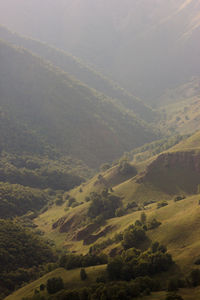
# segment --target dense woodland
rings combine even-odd
[[[21,284],[37,278],[42,274],[48,271],[46,264],[55,262],[56,257],[50,247],[46,242],[41,240],[37,235],[29,230],[23,228],[23,226],[18,222],[14,220],[13,221],[0,219],[0,275],[1,279],[0,284],[0,294],[3,298],[3,296],[21,286]]]

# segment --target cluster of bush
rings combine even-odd
[[[166,247],[163,246],[158,243],[154,243],[149,249],[143,252],[135,248],[131,248],[124,251],[121,256],[117,256],[110,260],[107,266],[107,270],[108,274],[110,280],[129,280],[134,279],[141,276],[151,276],[161,272],[165,272],[174,264],[171,255],[167,251]]]
[[[89,253],[85,255],[68,254],[61,256],[59,263],[59,266],[69,270],[72,269],[86,267],[100,265],[107,264],[108,260],[107,255],[103,254],[98,255]]]
[[[35,188],[25,187],[21,185],[17,184],[12,184],[1,182],[0,183],[0,218],[9,218],[15,216],[20,216],[26,213],[31,210],[38,210],[45,206],[49,200],[49,195],[45,192],[41,190]]]
[[[4,182],[8,182],[14,184],[20,184],[25,186],[29,186],[35,188],[42,188],[40,189],[50,188],[54,190],[68,190],[80,184],[90,173],[85,166],[80,164],[80,162],[73,160],[69,157],[63,157],[61,158],[57,157],[55,161],[46,157],[29,156],[21,155],[20,156],[8,154],[3,154],[5,155],[0,156],[0,181]],[[80,172],[82,175],[81,177]]]
[[[88,211],[88,217],[92,218],[90,219],[95,219],[96,217],[100,218],[101,217],[105,220],[110,218],[115,217],[115,213],[121,204],[121,200],[119,196],[114,195],[111,193],[106,189],[104,190],[103,190],[101,194],[95,193],[91,193],[90,198],[90,205]]]

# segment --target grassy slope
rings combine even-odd
[[[68,271],[62,268],[59,268],[45,275],[39,279],[16,291],[16,292],[9,296],[4,299],[7,300],[21,300],[23,296],[24,297],[33,296],[35,289],[39,289],[40,285],[42,284],[46,284],[46,282],[49,278],[56,277],[60,277],[63,279],[65,287],[70,289],[82,287],[90,285],[96,282],[96,278],[105,270],[105,266],[103,264],[102,266],[98,266],[85,268],[88,278],[86,281],[81,281],[80,276],[80,269],[76,269]],[[44,295],[47,293],[43,291]]]
[[[145,211],[148,220],[154,217],[158,220],[162,222],[161,226],[154,230],[148,231],[148,236],[153,240],[162,243],[167,246],[174,259],[184,273],[187,275],[190,270],[195,267],[194,262],[199,256],[200,241],[196,238],[200,233],[200,220],[199,222],[200,207],[198,203],[200,196],[196,194],[196,196],[189,197],[179,202],[169,201],[169,205],[160,209],[156,209],[156,204],[153,204],[147,207]],[[79,270],[66,271],[62,269],[58,269],[46,275],[40,279],[21,289],[14,294],[6,298],[7,300],[22,299],[19,297],[30,295],[41,283],[45,283],[48,278],[55,276],[59,276],[63,277],[65,283],[70,287],[78,287],[83,285],[79,279]],[[115,229],[107,234],[106,239],[113,236],[117,232],[123,231],[126,227],[135,222],[135,220],[139,218],[141,212],[135,212],[123,217],[111,219],[107,222],[107,225],[112,225]],[[186,300],[196,300],[195,296],[199,295],[200,288],[190,290],[184,289],[179,292],[184,298]],[[87,269],[87,273],[89,274],[89,280],[92,278],[96,278],[98,272],[104,270],[104,266],[100,266],[98,267],[92,267]],[[165,292],[161,293],[156,293],[148,297],[142,298],[140,299],[165,299]],[[79,250],[81,253],[83,249],[81,242],[74,242],[70,250]],[[104,241],[105,237],[99,240],[98,242]],[[85,250],[89,250],[87,246],[84,246]],[[110,246],[106,251],[106,252],[111,250]],[[191,292],[193,296],[191,298]],[[116,245],[111,246],[115,247]]]
[[[154,187],[143,184],[137,184],[133,178],[125,179],[116,174],[116,166],[102,174],[109,184],[120,183],[114,187],[114,193],[125,196],[123,202],[125,204],[133,200],[142,202],[151,198],[157,201],[162,200],[168,200],[168,206],[158,209],[156,203],[146,206],[144,210],[147,216],[147,220],[155,218],[162,223],[160,227],[147,232],[150,239],[154,241],[158,241],[167,246],[175,261],[179,266],[182,272],[187,275],[191,269],[196,268],[194,262],[199,256],[200,243],[198,237],[200,234],[200,222],[199,218],[200,210],[199,202],[200,198],[199,194],[190,196],[178,202],[174,202],[170,196],[158,190]],[[67,238],[71,232],[67,233],[58,234],[58,229],[52,231],[52,222],[66,214],[74,215],[78,218],[87,208],[88,202],[78,207],[74,208],[67,212],[64,211],[65,204],[60,207],[54,206],[35,220],[40,229],[45,231],[45,235],[50,238],[54,239],[58,246],[64,245],[70,250],[79,253],[87,253],[91,245],[87,246],[83,245],[82,241],[73,241]],[[111,229],[107,234],[99,239],[97,243],[113,237],[117,232],[121,232],[130,225],[140,218],[141,211],[137,211],[124,216],[107,220],[106,224],[100,228],[102,229],[110,225]],[[72,196],[76,197],[77,202],[84,201],[85,196],[89,195],[90,191],[100,191],[104,186],[100,184],[95,184],[97,180],[97,175],[88,182],[82,185],[83,192],[80,192],[80,188],[76,188],[70,192]],[[200,132],[177,145],[169,151],[173,152],[181,151],[193,148],[199,149]],[[179,292],[186,300],[196,300],[200,292],[200,288],[194,289],[184,289]],[[166,293],[156,293],[141,299],[160,299],[165,299]],[[116,243],[103,250],[108,254],[112,248],[118,246]],[[144,171],[144,166],[139,165],[137,170]],[[157,158],[156,157],[149,159],[149,163]],[[18,299],[16,298],[7,298],[10,299]]]
[[[96,192],[100,191],[107,186],[113,186],[114,193],[124,198],[123,199],[123,205],[126,206],[130,201],[135,201],[141,204],[145,201],[150,200],[159,201],[172,199],[175,195],[166,192],[165,187],[167,186],[170,191],[170,182],[172,184],[176,183],[177,178],[183,178],[183,182],[185,186],[189,186],[193,184],[193,178],[187,168],[187,172],[183,173],[182,170],[178,170],[168,183],[166,180],[167,172],[164,177],[164,172],[161,173],[159,181],[156,185],[155,181],[146,181],[142,183],[137,183],[136,180],[144,175],[136,175],[136,177],[125,178],[116,172],[116,167],[114,167],[102,174],[106,183],[106,184],[96,183],[98,182],[97,175],[87,183],[82,184],[82,193],[79,187],[74,189],[70,192],[71,196],[75,197],[78,202],[84,202],[86,196],[89,196],[90,192],[96,191]],[[170,217],[180,209],[180,214],[185,222],[190,220],[188,213],[191,211],[191,225],[194,220],[194,227],[196,218],[195,213],[198,208],[197,204],[199,195],[195,195],[193,200],[184,200],[178,203],[170,202],[171,204],[165,208],[158,210],[155,208],[156,204],[154,204],[154,208],[147,210],[147,214],[155,214],[158,219],[164,220],[164,216],[159,214],[164,211],[169,221]],[[61,207],[52,208],[39,217],[36,221],[40,228],[45,231],[48,236],[54,239],[56,235],[56,240],[61,239],[63,242],[66,237],[66,234],[59,235],[51,228],[52,222],[66,214],[64,210],[65,204]],[[115,218],[107,222],[108,225],[113,225],[113,229],[105,236],[107,238],[112,236],[116,231],[121,231],[133,222],[140,216],[140,212],[136,212],[124,216],[120,218]],[[196,134],[174,147],[170,150],[172,153],[177,151],[199,147],[200,133],[196,133]],[[65,243],[71,250],[87,252],[89,246],[82,246],[82,242],[70,241],[65,241]],[[145,170],[145,166],[157,160],[157,155],[147,161],[137,165],[138,171],[142,172]],[[87,209],[88,204],[85,204],[77,208],[72,209],[66,213],[73,215],[73,214],[80,213],[82,207],[84,207],[83,211]],[[173,217],[171,220],[172,229],[169,233],[169,237],[172,235],[173,227]],[[184,203],[187,207],[189,204],[190,210],[185,211]],[[180,187],[177,191],[181,193],[185,193]],[[105,239],[103,236],[98,242],[99,242]],[[192,232],[193,228],[190,228],[188,232]],[[169,241],[166,237],[166,245]],[[164,226],[162,225],[159,230]]]
[[[197,151],[200,150],[200,131],[197,131],[197,132],[187,139],[181,142],[172,148],[171,147],[170,152],[178,151],[182,151],[197,150]]]
[[[160,111],[163,114],[164,120],[162,121],[160,126],[166,128],[171,129],[172,131],[176,130],[177,132],[184,133],[191,133],[195,131],[200,129],[200,99],[199,95],[200,91],[199,85],[200,79],[197,77],[196,76],[186,83],[174,89],[168,91],[159,99]]]
[[[148,231],[148,236],[154,241],[158,241],[163,244],[167,246],[169,251],[173,256],[175,260],[182,269],[184,271],[188,271],[194,266],[194,262],[200,255],[199,251],[200,243],[197,237],[200,233],[200,220],[199,222],[200,206],[197,204],[200,198],[200,194],[195,196],[189,197],[179,202],[169,201],[169,205],[160,209],[156,209],[156,204],[152,204],[146,207],[145,212],[147,216],[147,220],[154,218],[162,222],[161,226],[153,230]],[[115,225],[117,229],[113,232],[110,233],[107,237],[111,237],[114,233],[122,231],[128,226],[134,223],[140,216],[141,212],[136,212],[119,218],[115,218],[108,221],[108,225]]]
[[[193,264],[194,260],[199,257],[200,253],[198,251],[200,244],[199,240],[196,238],[200,233],[200,223],[199,219],[200,209],[198,202],[200,199],[200,195],[195,195],[178,202],[168,201],[169,205],[160,209],[156,209],[156,204],[152,204],[146,207],[145,212],[149,220],[155,217],[157,219],[162,222],[162,225],[156,229],[148,232],[149,237],[153,240],[158,241],[168,246],[169,251],[173,256],[177,263],[183,266],[183,269],[189,270]],[[87,246],[83,245],[81,241],[65,241],[67,235],[66,233],[58,234],[57,230],[52,230],[51,225],[53,220],[52,217],[61,217],[63,214],[63,210],[61,206],[60,208],[53,208],[39,217],[36,222],[39,226],[39,228],[45,231],[48,237],[54,239],[57,245],[60,246],[64,243],[67,248],[73,251],[77,251],[79,253],[86,253],[91,245]],[[113,237],[116,232],[121,232],[130,225],[140,218],[141,211],[137,211],[121,217],[111,219],[107,221],[106,225],[101,228],[102,229],[106,226],[111,225],[112,229],[103,237],[97,241],[98,243]],[[80,212],[81,207],[78,207],[76,214]],[[161,196],[160,200],[165,200]]]

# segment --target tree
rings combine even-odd
[[[146,222],[147,218],[145,213],[143,211],[140,216],[140,220],[142,224],[146,224]]]
[[[146,239],[146,234],[144,230],[140,227],[135,226],[135,227],[129,229],[124,231],[122,245],[124,248],[125,249],[133,248],[134,247],[138,248],[141,243]]]
[[[80,271],[80,276],[81,280],[86,280],[87,278],[87,274],[84,268],[83,267]]]
[[[119,256],[117,256],[108,263],[107,268],[108,275],[110,280],[116,280],[120,279],[121,275],[121,271],[123,266],[123,261],[121,257]]]
[[[197,286],[200,285],[200,271],[199,269],[195,269],[191,271],[190,275],[191,281],[193,286]]]
[[[47,290],[49,294],[53,294],[59,291],[64,288],[64,286],[63,281],[61,277],[54,277],[52,278],[51,278],[47,280],[47,285],[46,283]]]
[[[43,284],[41,284],[40,287],[40,291],[44,291],[46,286]]]

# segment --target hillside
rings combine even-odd
[[[23,49],[9,46],[1,41],[0,46],[1,71],[0,84],[1,95],[0,96],[2,114],[2,118],[6,117],[8,120],[15,119],[21,128],[26,127],[32,141],[32,131],[36,137],[36,148],[40,144],[40,140],[44,141],[48,146],[58,149],[61,153],[72,155],[76,158],[81,159],[89,165],[95,167],[103,162],[112,160],[116,158],[125,151],[151,140],[156,137],[152,129],[133,115],[118,107],[112,100],[79,82],[72,78],[64,72],[45,61]],[[2,139],[1,146],[3,150],[10,151],[16,149],[16,144],[14,139],[8,139],[9,135],[2,134]],[[19,151],[25,151],[22,145],[18,145]]]
[[[192,196],[194,197],[186,198],[179,202],[169,201],[167,206],[156,210],[156,205],[152,204],[146,207],[145,212],[148,222],[154,218],[160,221],[161,225],[157,228],[147,231],[148,236],[154,241],[158,241],[163,244],[168,246],[169,251],[185,275],[189,274],[190,270],[199,267],[193,263],[199,258],[199,242],[196,238],[200,231],[200,225],[198,220],[199,210],[198,202],[199,196]],[[83,285],[79,280],[79,269],[69,271],[57,269],[57,270],[41,279],[21,289],[7,298],[8,300],[17,299],[21,296],[29,296],[33,295],[34,290],[39,287],[41,283],[45,283],[47,279],[56,275],[62,276],[68,287],[79,288]],[[122,217],[109,220],[107,226],[110,225],[115,226],[115,230],[103,237],[96,243],[97,245],[109,240],[109,238],[113,238],[114,234],[121,232],[130,225],[132,224],[140,217],[141,211],[138,211]],[[182,295],[184,300],[196,300],[199,294],[199,287],[195,289],[179,289],[178,294]],[[149,300],[158,299],[165,299],[166,292],[161,292],[153,293],[149,296],[138,298],[141,299]],[[103,250],[110,253],[115,249],[119,248],[120,244],[118,243],[113,243]],[[86,268],[89,277],[89,281],[87,281],[87,285],[89,285],[91,279],[95,279],[94,275],[90,276],[90,270]],[[100,271],[104,268],[100,266],[90,268],[97,271],[98,267]],[[75,250],[80,249],[80,244],[76,249],[75,244],[77,243],[73,241]],[[75,273],[78,280],[71,282],[71,279],[74,279]],[[162,281],[166,280],[165,275],[162,274]],[[100,276],[101,272],[96,274],[96,276]],[[71,274],[69,277],[67,273]]]
[[[35,220],[40,229],[45,231],[48,237],[56,240],[60,244],[64,243],[66,247],[72,250],[85,252],[93,242],[85,242],[88,237],[98,243],[103,239],[111,237],[115,233],[131,223],[133,219],[138,218],[141,209],[146,209],[160,219],[159,210],[156,210],[156,204],[153,205],[151,211],[147,205],[157,202],[162,202],[171,200],[178,195],[182,195],[189,197],[198,193],[200,167],[199,166],[200,141],[199,132],[188,138],[182,141],[173,147],[160,154],[155,156],[144,162],[135,164],[132,170],[123,159],[121,163],[96,176],[89,181],[70,191],[63,205],[58,208],[52,208],[41,215]],[[88,210],[95,193],[101,194],[104,189],[108,189],[110,194],[120,197],[121,201],[121,216],[110,220],[106,218],[106,223],[102,225],[97,222],[96,225],[88,223]],[[180,203],[191,206],[195,213],[199,196],[194,196],[194,201],[186,199],[180,202]],[[173,207],[178,215],[182,213],[175,209],[177,204],[170,202],[172,206],[166,206],[165,211],[167,221],[169,218],[167,211]],[[76,207],[69,205],[70,197],[77,203]],[[187,222],[188,216],[182,214],[183,222]],[[99,215],[101,210],[97,210]],[[184,205],[181,209],[185,210]],[[163,214],[162,218],[166,217]]]
[[[188,300],[191,292],[198,296],[199,290],[193,282],[192,272],[198,272],[199,244],[197,237],[200,231],[199,214],[199,155],[200,135],[198,131],[196,134],[184,139],[171,148],[146,160],[133,165],[124,158],[115,165],[72,190],[62,195],[62,202],[58,205],[52,203],[50,207],[36,217],[33,221],[38,230],[47,238],[54,242],[57,247],[64,249],[66,259],[61,257],[57,266],[63,266],[68,270],[75,267],[74,271],[65,271],[61,269],[57,269],[39,280],[19,290],[8,298],[32,296],[35,289],[39,289],[41,283],[45,283],[47,279],[55,275],[62,277],[65,283],[65,289],[51,298],[58,299],[72,293],[81,293],[82,283],[78,279],[80,269],[75,269],[81,266],[85,266],[89,276],[87,280],[88,288],[91,284],[90,280],[97,280],[106,266],[86,268],[94,264],[93,259],[97,260],[96,264],[99,264],[98,259],[106,259],[107,254],[109,258],[107,266],[111,266],[114,262],[125,265],[119,266],[113,274],[122,280],[117,285],[119,290],[129,291],[128,274],[133,274],[131,284],[138,283],[138,276],[152,276],[153,283],[147,283],[149,279],[145,281],[152,294],[145,298],[142,289],[134,293],[143,299],[165,299],[166,293],[166,287],[170,280],[181,279],[179,294]],[[114,287],[116,283],[110,283],[109,267],[107,267],[102,282],[98,283],[108,294],[111,288],[113,298],[116,292]],[[77,278],[76,285],[71,285],[67,274],[71,274],[72,278]],[[152,284],[159,281],[160,286],[152,289]],[[148,265],[153,258],[153,265],[148,269]],[[38,292],[42,296],[46,297],[46,292]],[[93,288],[86,293],[94,293]],[[95,299],[102,299],[96,294]],[[126,265],[130,258],[132,263]],[[90,271],[95,272],[91,278]],[[154,267],[158,263],[159,268]],[[139,284],[145,284],[142,280]],[[134,239],[130,238],[133,233]],[[70,287],[76,290],[71,291]],[[167,265],[162,268],[162,264]]]
[[[147,121],[152,121],[157,117],[155,112],[150,107],[145,104],[138,98],[129,93],[115,82],[110,79],[98,71],[94,69],[94,67],[88,65],[80,59],[67,52],[43,42],[22,36],[7,29],[6,27],[0,26],[0,38],[8,42],[17,46],[25,48],[38,55],[44,59],[49,61],[56,66],[60,68],[64,71],[73,76],[90,87],[95,89],[109,97],[114,98],[117,103],[123,106],[128,109],[130,109],[139,117]]]
[[[28,282],[39,277],[39,273],[45,273],[45,264],[52,262],[55,262],[56,257],[52,250],[46,242],[40,238],[36,234],[29,230],[23,228],[20,222],[8,220],[4,220],[0,219],[0,274],[1,278],[0,285],[0,298],[8,294],[16,289],[20,287],[23,282]]]
[[[0,119],[0,300],[186,300],[196,300],[200,298],[200,121],[200,66],[199,62],[200,20],[200,0],[123,0],[83,0],[40,1],[36,0],[0,0]]]
[[[199,95],[200,91],[200,82],[199,77],[195,77],[190,80],[184,84],[176,87],[176,88],[169,90],[160,98],[156,101],[159,106],[158,109],[162,116],[161,117],[160,128],[164,128],[169,130],[172,132],[176,131],[183,134],[192,133],[200,129],[200,99]]]
[[[66,50],[83,59],[90,62],[119,82],[123,86],[135,94],[153,102],[168,89],[188,81],[193,76],[199,76],[199,43],[200,29],[199,12],[200,4],[199,0],[171,0],[170,2],[153,0],[145,1],[120,0],[100,1],[87,0],[83,2],[79,0],[68,0],[56,2],[52,0],[46,2],[21,0],[14,4],[12,0],[2,0],[0,6],[0,14],[1,22],[10,28],[26,35],[34,37],[60,48]]]

